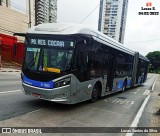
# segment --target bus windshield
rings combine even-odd
[[[73,54],[73,42],[67,42],[67,45],[68,43],[70,47],[43,47],[39,48],[30,46],[26,48],[26,52],[24,64],[24,68],[28,70],[36,71],[60,73],[61,71],[65,71],[70,69],[71,65],[71,62]]]

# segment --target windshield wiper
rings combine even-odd
[[[40,62],[41,60],[40,65],[41,69],[43,72],[44,64],[44,49],[42,49],[40,55]]]
[[[35,61],[37,57],[38,53],[38,51],[37,49],[36,55],[29,63],[26,67],[26,69],[28,69],[34,65],[35,65]]]

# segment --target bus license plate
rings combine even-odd
[[[40,98],[41,96],[41,94],[32,93],[32,96]]]

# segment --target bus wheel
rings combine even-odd
[[[95,85],[92,91],[91,103],[92,102],[96,102],[98,100],[99,96],[99,91],[97,86]]]
[[[125,80],[122,87],[122,91],[123,93],[126,89],[126,80]]]

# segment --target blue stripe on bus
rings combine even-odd
[[[122,81],[118,81],[116,84],[116,89],[121,89],[123,85],[123,79]]]
[[[131,80],[127,80],[127,86],[130,86],[131,82]]]
[[[116,89],[122,89],[122,88],[124,81],[125,80],[120,80],[122,81],[117,81],[116,85]],[[128,80],[127,82],[127,86],[130,86],[131,80]]]
[[[23,78],[23,82],[32,86],[38,87],[42,88],[51,89],[55,86],[54,85],[53,81],[45,82],[38,81],[32,80],[23,75],[22,80]]]

